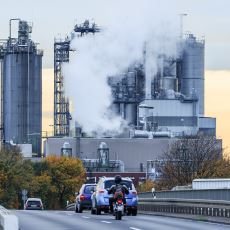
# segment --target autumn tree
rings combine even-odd
[[[207,178],[214,177],[218,169],[218,165],[222,158],[222,150],[220,144],[215,137],[210,136],[196,135],[198,136],[186,137],[180,139],[173,143],[168,151],[164,153],[162,160],[161,158],[162,163],[161,172],[162,174],[156,185],[156,189],[170,189],[175,186],[178,186],[191,184],[193,179],[198,178]]]
[[[151,192],[153,187],[154,187],[154,182],[151,180],[146,180],[146,181],[140,184],[137,188],[138,192]]]
[[[21,190],[24,189],[29,188],[30,181],[32,180],[33,174],[33,170],[32,163],[24,160],[18,148],[13,147],[9,149],[5,148],[1,148],[0,153],[0,204],[8,208],[17,208],[22,207],[21,194]]]
[[[43,160],[40,164],[36,166],[36,174],[31,190],[32,194],[41,197],[45,202],[48,207],[53,209],[64,208],[67,200],[75,200],[75,192],[78,191],[85,180],[85,170],[82,163],[80,159],[73,158],[67,157],[49,156]]]

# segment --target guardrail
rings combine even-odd
[[[0,230],[17,230],[19,229],[18,218],[9,211],[2,206],[0,206]]]
[[[71,203],[73,204],[70,204],[66,206],[66,210],[70,211],[74,211],[75,209],[75,203]]]
[[[139,198],[138,203],[138,211],[146,212],[151,213],[155,213],[159,212],[179,214],[194,215],[210,216],[215,217],[219,217],[230,218],[230,201],[210,200],[201,200],[195,199],[197,200],[179,199],[173,199],[143,198]],[[66,209],[70,211],[74,211],[75,209],[75,203],[67,205]]]
[[[154,194],[156,197],[161,199],[164,198],[172,199],[176,198],[181,199],[195,199],[216,200],[223,200],[230,201],[230,189],[213,189],[197,190],[199,189],[194,190],[190,189],[192,190],[177,190],[171,191],[173,190],[163,191],[155,191]],[[139,198],[152,198],[153,196],[154,195],[150,192],[146,192],[144,193],[139,193]]]
[[[221,217],[230,218],[230,201],[226,201],[200,200],[176,199],[168,199],[140,198],[139,201],[138,210],[142,211],[151,212],[177,213],[191,215],[201,215],[208,216]]]

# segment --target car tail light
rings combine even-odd
[[[99,190],[99,193],[104,193],[104,190]]]
[[[118,199],[117,202],[118,204],[122,204],[124,202],[120,199]]]
[[[82,194],[81,196],[80,194],[80,199],[81,201],[85,200],[85,196]]]

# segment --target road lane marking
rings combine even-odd
[[[69,216],[71,216],[75,214],[69,213],[66,214]]]
[[[129,227],[130,229],[135,230],[141,230],[141,229],[133,227]]]
[[[91,217],[86,216],[82,216],[82,218],[89,219]]]
[[[111,224],[113,222],[105,221],[100,221],[103,223]]]

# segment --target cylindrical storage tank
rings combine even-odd
[[[189,97],[193,97],[195,95],[198,97],[199,101],[199,114],[202,115],[204,114],[204,41],[197,41],[197,39],[193,36],[195,35],[190,34],[184,43],[184,50],[181,63],[182,67],[181,72],[182,77],[181,82],[181,93]]]
[[[136,126],[137,124],[137,105],[134,103],[127,103],[129,104],[125,104],[125,119],[128,123],[128,124]]]
[[[42,108],[42,75],[41,71],[42,67],[42,53],[37,54],[37,50],[31,49],[31,52],[19,51],[12,53],[10,52],[5,54],[3,67],[4,71],[3,76],[3,112],[4,134],[5,141],[8,142],[11,140],[16,144],[31,143],[33,146],[33,152],[40,153],[41,151],[41,138],[42,124],[41,120]]]
[[[172,90],[176,92],[177,92],[177,78],[175,77],[164,77],[162,78],[161,79],[162,83],[161,86],[162,84],[162,89],[167,91],[168,90]]]
[[[110,109],[114,115],[118,115],[119,117],[120,113],[120,104],[118,103],[112,103],[110,107]]]

